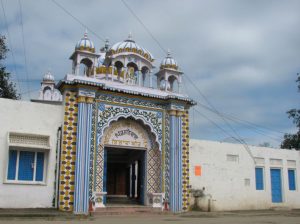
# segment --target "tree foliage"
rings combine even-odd
[[[286,134],[285,133],[283,142],[281,144],[281,148],[293,149],[300,150],[300,109],[292,109],[287,112],[289,118],[293,120],[293,122],[296,126],[298,129],[297,133],[293,134]],[[298,90],[300,93],[300,76],[298,72],[297,76],[297,80],[296,81],[298,85]]]
[[[6,72],[6,68],[2,63],[2,62],[6,57],[6,53],[8,52],[8,48],[6,46],[5,42],[5,38],[4,36],[0,36],[0,96],[1,98],[18,99],[20,98],[20,95],[18,94],[17,93],[15,84],[9,80],[10,78],[10,73]]]

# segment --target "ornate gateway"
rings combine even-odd
[[[63,95],[65,104],[62,148],[60,157],[59,194],[59,210],[72,211],[77,214],[86,214],[89,210],[104,207],[121,200],[157,207],[164,207],[163,203],[168,204],[173,213],[188,209],[189,186],[188,133],[188,109],[195,103],[180,92],[181,76],[177,63],[169,54],[162,62],[160,69],[156,75],[158,89],[153,88],[152,73],[154,59],[150,53],[136,44],[131,37],[109,48],[108,43],[100,53],[95,53],[94,45],[85,34],[82,42],[78,42],[75,51],[71,57],[73,61],[73,73],[66,76],[58,85]],[[84,74],[79,74],[79,64],[86,66]],[[135,76],[135,82],[129,82],[127,77],[129,73]],[[85,47],[86,42],[89,46]]]

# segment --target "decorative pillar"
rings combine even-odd
[[[93,68],[93,78],[95,78],[96,74],[96,65],[97,61],[95,57],[94,59]]]
[[[95,93],[79,90],[78,95],[78,112],[77,135],[76,150],[75,173],[75,181],[74,204],[74,214],[87,214],[89,210],[89,177],[90,155],[90,141],[91,137],[92,115],[92,104],[94,101]]]
[[[153,84],[152,75],[152,70],[150,70],[149,73],[149,80],[150,78],[149,82],[150,84],[150,88],[153,88]]]
[[[142,74],[140,70],[138,70],[138,85],[141,86],[142,86],[142,78],[143,80]]]
[[[132,185],[133,175],[132,168],[132,164],[130,164],[130,198],[132,198]]]
[[[167,91],[168,85],[168,80],[166,74],[164,77],[165,85],[165,89],[164,87],[165,91]]]
[[[124,71],[124,77],[123,80],[124,78],[124,83],[128,84],[128,67],[123,67]]]
[[[108,78],[109,66],[107,64],[105,74],[105,80],[108,80]]]
[[[181,93],[181,82],[178,82],[178,93]]]
[[[80,71],[80,62],[77,60],[75,67],[75,75],[78,76]]]
[[[114,74],[115,66],[112,66],[112,72],[111,76],[111,80],[112,82],[114,78]]]
[[[135,161],[135,192],[134,197],[137,198],[137,191],[138,177],[138,161]]]
[[[181,134],[182,132],[181,128],[182,124],[181,117],[183,114],[181,111],[171,110],[169,111],[170,119],[170,187],[169,185],[170,193],[170,208],[172,212],[178,212],[182,210],[182,138]]]
[[[107,164],[108,166],[107,161],[107,149],[104,148],[104,154],[103,169],[103,193],[102,191],[103,195],[103,205],[106,205],[107,199]]]
[[[132,197],[136,196],[135,195],[135,190],[136,192],[135,185],[135,163],[134,163],[130,166],[132,166]]]

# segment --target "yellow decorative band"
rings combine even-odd
[[[177,111],[177,112],[176,116],[180,117],[178,116],[183,116],[184,112],[182,111]]]
[[[173,64],[165,64],[167,65],[162,65],[161,64],[160,69],[168,68],[178,70],[178,66],[177,66]]]
[[[168,112],[170,116],[176,116],[177,112],[176,114],[176,110],[169,110]]]
[[[89,103],[90,104],[94,102],[94,98],[90,97],[87,97],[86,99],[86,103]]]
[[[76,49],[80,50],[84,50],[89,51],[93,53],[95,53],[95,48],[88,47],[80,46],[80,47]]]
[[[169,110],[168,112],[170,116],[179,116],[177,117],[182,116],[184,115],[184,111],[174,110]]]
[[[79,96],[78,99],[78,103],[82,103],[86,102],[86,97],[84,96]]]

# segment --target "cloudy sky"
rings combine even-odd
[[[241,138],[249,144],[256,145],[267,142],[276,148],[281,142],[283,133],[295,131],[294,125],[287,117],[286,111],[299,106],[299,95],[295,84],[296,75],[300,70],[300,1],[272,1],[254,0],[250,1],[232,0],[221,1],[209,0],[167,0],[163,1],[155,0],[149,1],[124,0],[164,49],[169,48],[185,74],[183,90],[199,103],[191,112],[191,138],[234,142],[233,138]],[[148,49],[156,57],[156,67],[166,54],[128,9],[121,0],[79,0],[59,0],[59,4],[73,15],[70,16],[52,0],[19,0],[0,0],[2,3],[0,11],[0,34],[7,36],[7,44],[13,54],[9,53],[5,64],[11,73],[24,100],[37,97],[41,79],[44,73],[51,70],[57,80],[63,78],[65,74],[71,71],[71,62],[69,58],[77,41],[82,37],[85,30],[83,24],[98,35],[88,32],[98,50],[104,45],[103,39],[109,38],[111,44],[126,39],[130,31],[138,44]],[[214,108],[228,118],[222,118],[217,114],[205,109],[205,105]],[[28,79],[27,80],[22,33],[23,24]]]

